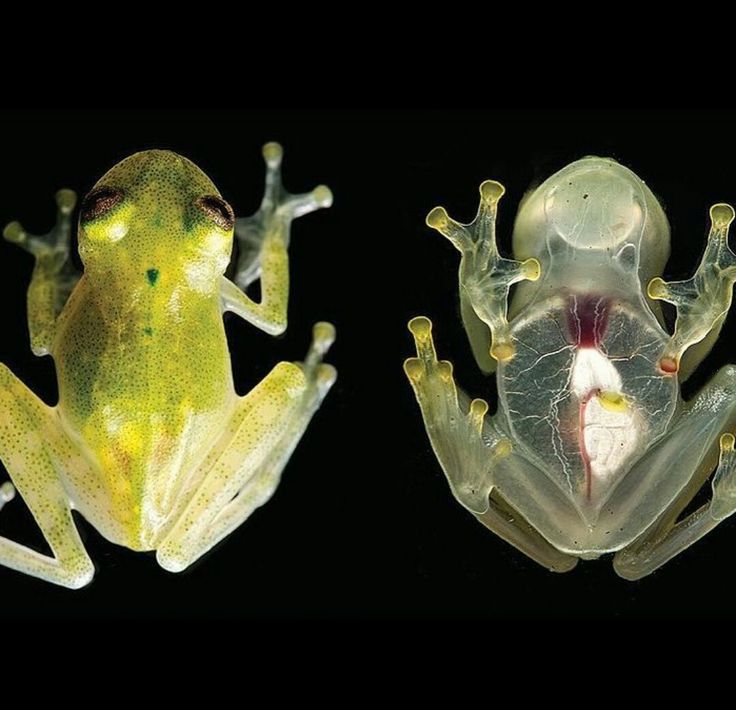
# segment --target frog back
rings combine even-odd
[[[114,281],[82,278],[61,315],[53,351],[59,384],[59,409],[62,420],[99,467],[122,522],[130,528],[136,547],[145,547],[165,519],[184,474],[201,459],[231,411],[235,400],[227,343],[218,298],[158,283],[150,285],[150,275],[141,274],[140,287],[116,289]]]

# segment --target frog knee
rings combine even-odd
[[[71,565],[68,573],[63,581],[63,585],[70,589],[75,590],[83,588],[92,582],[96,571],[93,562],[88,558],[82,558]]]
[[[181,550],[172,545],[165,545],[156,552],[156,559],[159,565],[165,570],[172,573],[179,573],[183,571],[189,566],[189,562]]]

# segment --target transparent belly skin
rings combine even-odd
[[[492,417],[484,400],[472,400],[456,387],[450,362],[436,360],[429,319],[420,316],[410,322],[418,353],[404,367],[420,404],[430,441],[457,499],[486,526],[542,564],[555,571],[571,570],[580,558],[593,558],[613,551],[615,571],[631,580],[648,574],[708,532],[736,509],[734,439],[730,431],[736,424],[736,369],[727,365],[689,402],[681,400],[680,386],[715,343],[730,305],[736,272],[736,258],[728,246],[728,230],[734,210],[723,202],[711,207],[711,228],[703,258],[692,279],[669,283],[660,278],[670,251],[669,228],[662,208],[648,187],[631,171],[612,160],[592,157],[572,163],[525,196],[516,219],[513,238],[514,260],[501,257],[495,243],[496,211],[504,188],[494,180],[482,183],[479,213],[469,226],[453,221],[442,207],[431,211],[426,221],[450,240],[462,255],[459,275],[461,312],[480,369],[497,377],[499,406]],[[714,470],[711,501],[683,520],[680,514]],[[678,309],[673,333],[665,326],[657,300],[667,300]],[[514,297],[508,305],[509,288],[516,283]]]
[[[677,395],[676,380],[657,371],[657,361],[666,340],[654,319],[642,318],[630,303],[610,301],[603,296],[570,294],[542,301],[515,322],[511,330],[516,347],[516,356],[498,368],[499,409],[507,415],[506,428],[528,458],[546,472],[584,514],[594,516],[615,485],[654,441],[664,433],[674,412]],[[533,344],[545,343],[545,352],[540,352]],[[594,335],[590,342],[585,340],[586,335]]]

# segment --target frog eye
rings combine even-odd
[[[107,213],[120,203],[124,199],[124,194],[122,190],[110,187],[101,187],[90,192],[83,201],[81,209],[81,220],[86,221],[93,220]]]
[[[234,213],[231,206],[221,198],[216,196],[209,195],[198,198],[195,203],[200,210],[220,228],[227,231],[232,229],[235,221]]]

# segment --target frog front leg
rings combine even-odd
[[[629,521],[645,520],[651,517],[651,510],[663,497],[673,500],[667,510],[636,540],[615,555],[614,566],[618,574],[627,579],[638,579],[649,574],[697,541],[736,510],[736,458],[733,435],[726,432],[736,426],[736,366],[729,365],[721,369],[699,395],[687,404],[683,413],[667,436],[643,457],[629,473],[623,485],[631,487],[623,493],[628,510],[621,511]],[[681,521],[679,516],[707,479],[716,464],[716,441],[721,450],[712,484],[712,499]],[[610,506],[617,507],[616,492]]]
[[[183,505],[177,521],[158,548],[157,558],[162,567],[173,572],[182,571],[245,521],[256,508],[264,504],[273,494],[279,482],[282,471],[312,417],[335,380],[336,372],[332,366],[320,362],[334,339],[334,329],[329,323],[317,323],[314,328],[313,342],[303,363],[279,363],[263,381],[241,399],[223,437],[212,449],[191,479],[198,482],[193,490],[186,490],[182,495]]]
[[[497,181],[487,180],[480,185],[480,205],[475,219],[468,226],[451,219],[443,207],[437,207],[430,211],[426,219],[427,225],[437,230],[452,242],[462,255],[459,272],[459,280],[461,311],[475,357],[481,369],[488,373],[494,371],[496,362],[509,360],[514,356],[515,348],[510,335],[507,317],[509,288],[512,284],[524,280],[536,281],[540,275],[540,263],[533,257],[522,262],[501,257],[497,248],[495,231],[498,203],[506,189]]]
[[[28,234],[19,222],[12,222],[5,227],[3,234],[6,240],[17,244],[33,255],[35,262],[31,281],[27,294],[28,323],[32,350],[35,355],[42,356],[50,353],[56,329],[56,321],[80,275],[70,257],[72,230],[71,216],[76,202],[76,194],[67,188],[56,193],[57,217],[55,227],[47,235],[38,236]]]
[[[512,444],[493,425],[487,416],[488,404],[482,399],[470,400],[464,392],[455,387],[451,362],[437,360],[431,332],[431,322],[426,317],[416,317],[409,324],[417,349],[417,357],[406,360],[404,368],[418,400],[432,447],[446,475],[456,499],[489,529],[542,565],[554,571],[563,572],[572,569],[577,564],[577,558],[561,552],[552,546],[500,497],[493,484],[494,466],[511,454]]]
[[[660,368],[665,372],[678,375],[682,381],[691,373],[710,350],[719,334],[732,301],[733,285],[736,280],[736,256],[728,246],[729,227],[734,218],[734,208],[727,204],[719,203],[710,208],[711,225],[705,251],[693,278],[681,281],[666,282],[658,277],[652,279],[647,288],[650,298],[671,303],[677,308],[677,318],[674,331],[660,359]],[[691,352],[684,356],[691,347]]]
[[[88,487],[94,489],[93,481],[95,474],[80,451],[64,432],[56,410],[45,405],[5,366],[0,364],[0,458],[7,469],[15,488],[7,482],[0,487],[0,507],[11,499],[16,488],[36,520],[54,556],[50,557],[0,536],[0,565],[70,588],[78,588],[90,583],[94,573],[94,567],[84,548],[71,514],[71,505],[66,486],[67,481],[86,481]]]
[[[250,217],[236,220],[235,235],[238,242],[239,252],[234,283],[223,277],[222,293],[224,308],[234,312],[268,333],[275,335],[282,333],[286,329],[289,286],[288,251],[291,221],[300,216],[332,204],[331,191],[324,185],[319,186],[309,193],[293,195],[285,191],[281,177],[282,147],[276,143],[267,143],[262,150],[266,165],[266,176],[264,196],[259,210]],[[260,276],[261,282],[261,300],[257,303],[244,293],[245,289]]]

